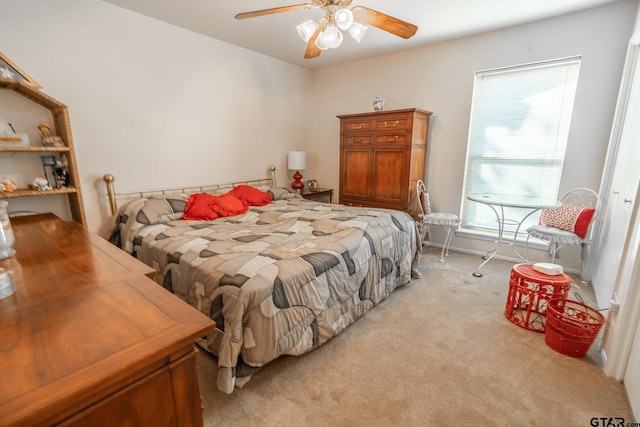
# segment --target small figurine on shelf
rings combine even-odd
[[[43,146],[63,146],[62,138],[54,133],[52,127],[47,123],[42,123],[37,127],[40,131],[41,138]]]
[[[0,182],[0,192],[13,192],[17,190],[17,186],[14,181],[8,178],[3,178]]]
[[[52,187],[51,187],[46,179],[41,177],[36,177],[33,182],[30,186],[31,189],[41,191],[52,190]]]
[[[70,183],[70,178],[68,168],[66,161],[57,160],[55,163],[54,172],[56,184],[56,187],[60,188],[61,187],[67,187]]]

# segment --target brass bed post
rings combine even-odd
[[[114,215],[117,209],[114,186],[113,181],[114,183],[115,177],[111,174],[105,174],[103,177],[103,181],[105,182],[109,201],[109,205],[111,213],[111,215]]]
[[[273,164],[269,168],[269,170],[271,174],[272,186],[275,187],[277,186],[276,181],[276,176],[275,172],[276,168]]]

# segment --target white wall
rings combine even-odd
[[[416,107],[432,111],[427,180],[434,208],[441,211],[460,212],[470,108],[474,71],[575,55],[583,56],[560,193],[572,187],[599,187],[628,40],[632,33],[637,5],[636,0],[628,0],[573,14],[379,57],[314,71],[312,78],[313,116],[311,143],[320,169],[313,172],[323,186],[338,187],[339,147],[339,122],[335,115],[372,111],[372,101],[376,95],[386,99],[385,109]],[[491,242],[456,236],[451,247],[473,251],[487,251]],[[578,250],[563,249],[561,263],[570,270],[579,268]],[[436,234],[433,240],[441,242],[445,236]]]
[[[286,152],[292,149],[304,149],[309,121],[310,71],[146,17],[98,0],[0,0],[0,50],[42,86],[43,92],[68,105],[78,160],[84,200],[90,229],[104,233],[108,213],[101,178],[104,173],[114,173],[118,190],[129,190],[226,182],[235,180],[267,177],[270,163],[277,166],[281,183],[286,180]]]

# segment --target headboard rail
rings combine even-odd
[[[127,201],[142,198],[147,198],[156,196],[199,193],[216,192],[227,189],[230,189],[238,185],[251,185],[256,187],[271,186],[276,186],[275,166],[270,166],[269,170],[271,177],[267,178],[248,180],[222,184],[218,184],[161,189],[117,192],[114,185],[115,177],[111,174],[105,174],[102,179],[105,182],[111,215],[115,214],[118,208],[118,201],[124,200]]]

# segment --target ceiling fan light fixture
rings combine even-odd
[[[362,42],[361,41],[364,37],[368,29],[368,27],[364,25],[357,22],[354,22],[348,31],[352,38],[358,43]]]
[[[338,28],[334,25],[328,25],[326,29],[318,36],[318,40],[322,39],[321,40],[322,44],[328,48],[333,49],[338,47],[342,44],[343,40],[342,34]]]
[[[354,16],[351,10],[343,8],[336,11],[334,17],[335,22],[338,28],[342,30],[346,30],[350,29],[354,22]]]
[[[316,30],[318,25],[313,19],[304,22],[300,24],[296,27],[298,32],[298,33],[304,42],[308,42]]]

